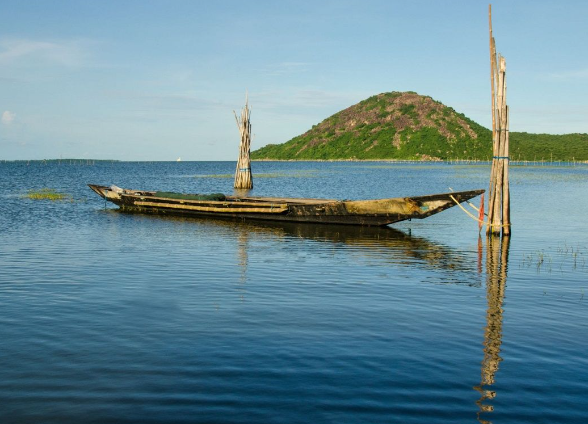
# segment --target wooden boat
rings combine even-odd
[[[256,220],[375,226],[382,226],[409,219],[422,219],[442,211],[481,194],[485,190],[476,190],[410,197],[370,200],[344,200],[292,198],[223,196],[214,200],[208,200],[205,196],[185,194],[123,189],[115,186],[88,185],[91,189],[105,199],[117,205],[125,212],[152,213],[175,215],[212,217],[242,220]]]

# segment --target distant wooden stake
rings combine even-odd
[[[235,176],[234,187],[238,189],[250,189],[253,187],[251,170],[250,157],[251,131],[251,126],[250,117],[251,111],[248,104],[248,96],[246,96],[246,103],[243,109],[242,109],[240,118],[234,113],[237,124],[240,134],[240,147]]]
[[[487,234],[499,234],[510,235],[510,194],[508,177],[509,155],[509,111],[506,101],[506,61],[504,57],[497,55],[495,41],[492,30],[491,5],[489,5],[489,24],[491,79],[492,111],[492,125],[493,157],[490,176],[487,229]]]

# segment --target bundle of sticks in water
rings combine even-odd
[[[508,173],[509,159],[509,111],[506,101],[506,61],[501,55],[497,55],[495,42],[492,32],[491,7],[489,13],[490,37],[491,77],[492,101],[492,121],[493,157],[490,178],[487,229],[487,234],[510,234],[510,198]]]
[[[251,171],[250,157],[251,129],[250,117],[251,111],[248,105],[248,99],[246,96],[246,103],[244,108],[242,109],[240,118],[234,113],[237,124],[240,134],[240,149],[237,164],[234,183],[234,187],[238,189],[250,189],[253,187]]]

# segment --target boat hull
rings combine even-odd
[[[485,190],[478,190],[401,198],[352,201],[341,201],[325,199],[299,199],[246,197],[244,198],[230,197],[223,201],[189,200],[156,197],[155,192],[119,189],[105,186],[89,185],[91,189],[104,198],[119,206],[122,212],[183,216],[210,217],[233,220],[248,221],[268,221],[366,226],[383,226],[410,219],[422,219],[442,211],[481,194]]]

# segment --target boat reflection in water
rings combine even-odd
[[[329,244],[331,248],[345,250],[350,257],[369,258],[395,265],[447,271],[452,275],[445,274],[434,281],[444,283],[455,283],[479,287],[483,284],[480,279],[472,279],[471,274],[476,273],[476,264],[469,253],[460,252],[448,246],[389,227],[376,227],[324,224],[262,221],[254,222],[249,221],[237,222],[230,220],[194,217],[147,215],[134,215],[132,219],[149,220],[162,220],[172,223],[195,224],[202,234],[210,233],[217,237],[234,238],[238,249],[238,263],[241,268],[240,281],[246,283],[246,271],[249,256],[256,251],[255,243],[250,242],[262,239],[279,242],[308,241]],[[119,209],[105,209],[101,212],[112,214],[124,214]],[[147,232],[153,232],[149,227],[145,227]]]
[[[492,423],[484,418],[484,414],[492,412],[494,408],[488,401],[496,398],[496,391],[492,390],[495,380],[495,375],[502,360],[500,355],[502,340],[503,306],[507,276],[510,236],[501,237],[488,237],[487,241],[486,264],[486,273],[487,303],[486,324],[484,338],[484,355],[481,368],[481,384],[473,388],[481,394],[480,399],[476,402],[479,408],[477,418],[480,423],[488,424]]]
[[[410,267],[421,266],[432,269],[441,269],[458,272],[462,271],[475,272],[475,265],[472,260],[447,246],[388,227],[364,227],[358,226],[260,222],[253,223],[247,222],[235,223],[231,221],[187,218],[177,218],[197,221],[200,225],[232,228],[237,234],[239,253],[239,264],[243,267],[247,267],[247,261],[249,245],[248,240],[256,235],[270,236],[274,238],[288,240],[297,239],[328,243],[337,248],[345,248],[360,256],[372,258]],[[470,285],[478,285],[481,283],[465,278],[459,281],[445,276],[444,282],[458,282]],[[244,282],[244,272],[242,269],[242,282]]]

